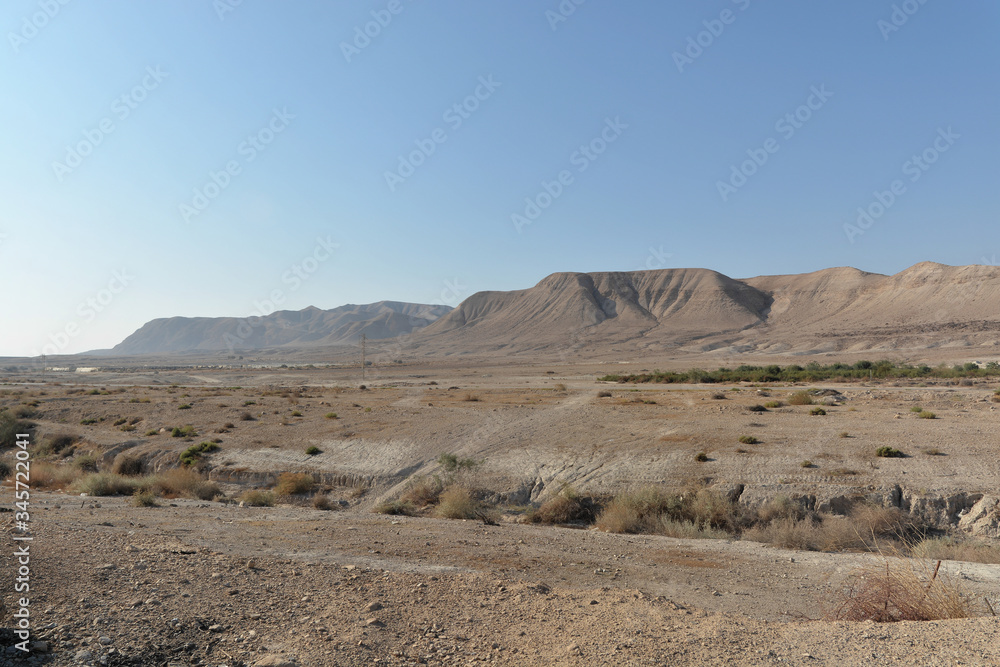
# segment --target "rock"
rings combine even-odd
[[[275,655],[269,655],[253,663],[253,667],[298,667],[297,662],[293,659],[287,658],[283,656]]]
[[[214,624],[209,626],[208,631],[209,629],[209,632],[217,633],[221,633],[224,629],[222,625],[220,624]]]
[[[979,537],[1000,538],[1000,498],[989,495],[983,495],[958,521],[959,528]]]
[[[93,660],[93,653],[88,650],[81,650],[75,654],[75,659],[79,662],[84,663],[89,662]]]
[[[36,641],[31,644],[31,651],[38,653],[48,653],[50,650],[50,646],[49,642],[45,641]]]
[[[105,646],[109,645],[114,641],[109,637],[105,636],[101,636],[99,639],[100,644],[105,645]]]
[[[380,621],[376,618],[372,617],[365,620],[365,625],[371,627],[383,627],[386,625]]]
[[[365,609],[366,611],[371,612],[377,611],[383,609],[383,605],[377,601],[369,604]]]

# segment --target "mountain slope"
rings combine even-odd
[[[357,342],[362,334],[374,340],[410,333],[425,326],[450,311],[450,307],[383,301],[366,305],[346,305],[329,311],[311,307],[298,311],[278,311],[259,318],[205,317],[193,318],[179,317],[163,318],[150,321],[112,349],[110,354],[131,355],[201,351],[240,350],[279,347],[306,347],[339,345]]]

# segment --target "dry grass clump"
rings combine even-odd
[[[432,477],[423,477],[413,480],[401,496],[399,500],[405,503],[409,503],[418,509],[432,505],[437,504],[444,487],[441,481],[437,476]]]
[[[131,495],[141,486],[138,480],[109,472],[98,472],[86,475],[75,482],[72,487],[75,492],[87,494],[89,496],[104,496]]]
[[[872,567],[858,571],[842,594],[840,601],[828,615],[831,620],[888,622],[909,621],[927,621],[964,618],[969,618],[979,615],[970,600],[961,590],[957,584],[938,572],[942,561],[938,561],[932,572],[912,562],[891,564],[887,558],[883,567]]]
[[[244,492],[239,498],[240,502],[247,506],[258,507],[273,507],[275,503],[274,493],[267,491],[256,489]]]
[[[68,465],[63,465],[42,461],[34,461],[31,466],[31,487],[38,489],[62,489],[69,488],[82,474],[79,469]]]
[[[78,436],[67,434],[56,434],[47,436],[43,439],[41,443],[36,449],[34,453],[40,456],[44,456],[56,454],[64,455],[64,453],[71,453],[76,442],[79,440]]]
[[[475,497],[472,491],[466,487],[458,485],[452,485],[443,490],[440,495],[435,513],[437,517],[455,519],[473,519],[478,517],[482,509],[482,505]]]
[[[158,493],[166,497],[188,497],[203,500],[212,500],[221,494],[221,489],[217,484],[208,480],[194,469],[183,467],[171,469],[161,475],[152,478],[152,487]]]
[[[986,542],[971,540],[956,539],[952,537],[940,537],[936,538],[925,538],[911,547],[909,551],[912,557],[933,560],[948,560],[994,564],[1000,563],[1000,547]]]
[[[790,405],[811,405],[814,403],[813,396],[807,391],[801,390],[791,393],[787,400]]]
[[[135,507],[157,507],[156,498],[156,494],[150,489],[146,489],[144,490],[136,490],[132,497],[132,505]]]
[[[558,494],[548,499],[538,508],[529,514],[528,518],[533,523],[552,524],[591,523],[596,519],[597,505],[593,498],[580,496],[573,488],[567,485],[562,488]]]
[[[466,393],[462,400],[468,402],[478,402],[482,399],[478,395],[471,393]]]
[[[677,531],[680,525],[690,523],[701,531],[716,529],[733,533],[739,531],[744,520],[739,506],[721,495],[717,490],[693,486],[678,494],[672,494],[661,488],[652,486],[617,495],[597,517],[596,524],[600,530],[621,533],[662,533],[666,530]]]
[[[786,498],[777,498],[759,511],[756,524],[741,534],[743,539],[775,545],[780,547],[814,551],[877,550],[881,543],[904,543],[912,540],[918,528],[909,516],[897,508],[858,504],[847,517],[823,515],[807,512],[800,506]]]
[[[936,414],[930,411],[925,410],[921,410],[921,411],[917,413],[917,417],[923,419],[936,419]]]
[[[117,455],[114,460],[112,466],[112,472],[116,474],[127,476],[140,476],[146,473],[146,467],[143,459],[127,452],[124,452]]]
[[[274,490],[277,495],[299,495],[309,493],[315,488],[316,482],[314,477],[308,473],[294,473],[286,472],[279,476]]]

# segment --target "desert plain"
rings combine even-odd
[[[415,360],[361,367],[345,358],[336,363],[236,365],[107,363],[91,373],[20,371],[2,377],[0,406],[30,419],[33,475],[30,510],[32,646],[28,657],[7,648],[9,664],[94,665],[569,665],[832,664],[977,665],[1000,664],[998,510],[996,378],[868,380],[800,383],[640,384],[603,381],[605,374],[651,371],[649,364],[553,359]],[[915,575],[923,587],[944,583],[959,597],[965,618],[886,623],[840,619],[849,590],[888,567]],[[725,505],[686,523],[681,519],[653,531],[599,520],[618,495],[650,491]],[[562,498],[588,513],[544,520],[545,503]],[[94,487],[93,476],[123,472],[124,489]],[[153,481],[180,470],[200,480],[187,486]],[[857,508],[881,508],[895,513],[865,520]],[[18,603],[11,584],[2,595],[8,614]],[[683,359],[676,368],[713,367],[703,359]],[[2,568],[12,581],[16,564],[8,548]],[[880,446],[897,449],[901,456],[877,456]],[[5,529],[15,535],[13,514],[4,513]],[[2,488],[13,505],[13,479]],[[760,517],[785,512],[768,526]]]

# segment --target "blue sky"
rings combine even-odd
[[[734,277],[803,272],[844,265],[891,274],[925,259],[950,264],[992,263],[999,252],[998,211],[1000,12],[995,2],[716,0],[693,3],[511,0],[503,2],[384,0],[351,2],[7,0],[0,14],[0,88],[6,92],[0,110],[0,264],[3,277],[0,355],[69,353],[112,346],[152,317],[243,315],[314,305],[323,308],[388,299],[454,305],[478,290],[527,288],[552,272],[705,266]]]

